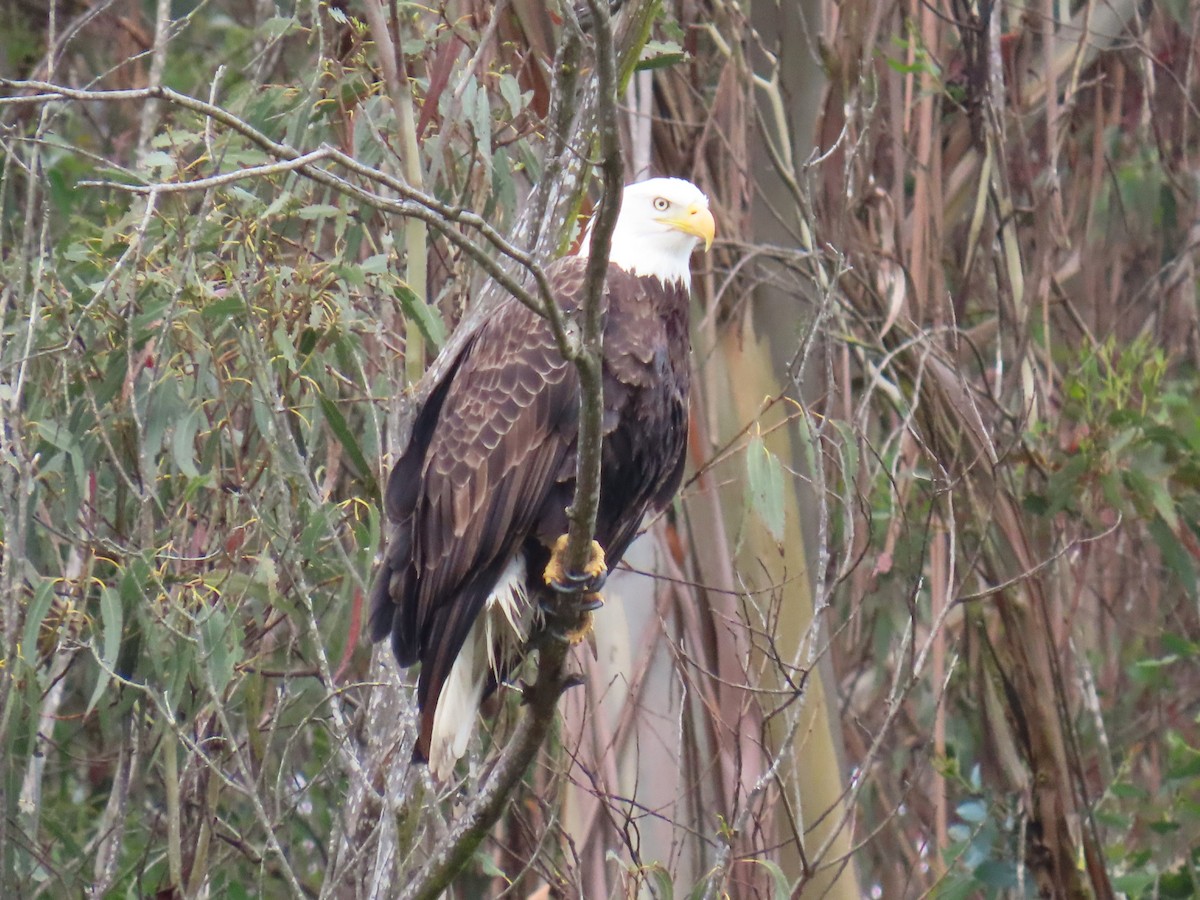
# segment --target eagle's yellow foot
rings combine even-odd
[[[593,634],[594,628],[593,616],[589,610],[582,613],[577,627],[568,629],[562,632],[563,639],[571,646],[576,646]],[[598,595],[588,595],[596,598],[597,603],[602,603]]]
[[[544,572],[544,582],[558,593],[587,594],[596,594],[592,608],[602,605],[602,601],[596,593],[602,586],[608,574],[603,548],[595,541],[591,541],[591,558],[581,572],[569,572],[562,558],[566,551],[569,536],[565,534],[557,539],[551,553],[551,558]]]

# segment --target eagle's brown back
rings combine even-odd
[[[392,533],[371,596],[370,630],[373,641],[391,635],[394,654],[402,667],[421,662],[417,694],[423,722],[415,754],[427,759],[434,711],[449,671],[496,581],[516,553],[525,553],[531,590],[537,590],[549,543],[566,531],[565,509],[573,495],[578,411],[578,381],[575,369],[560,356],[547,323],[516,300],[508,300],[478,328],[417,415],[410,441],[390,475],[384,501]],[[611,265],[605,291],[604,374],[605,440],[596,537],[614,567],[632,540],[646,511],[661,509],[678,489],[686,446],[688,377],[688,294],[684,284],[666,286],[656,278],[639,278]],[[557,302],[569,314],[581,301],[587,259],[576,257],[560,260],[547,271]]]

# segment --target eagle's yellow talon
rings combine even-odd
[[[555,541],[550,560],[544,571],[544,582],[559,591],[569,591],[572,585],[577,585],[585,590],[598,586],[608,573],[604,551],[600,544],[593,540],[591,544],[591,556],[579,575],[569,574],[563,560],[568,542],[568,534],[563,534]]]
[[[584,567],[584,573],[593,579],[599,579],[607,575],[607,569],[605,553],[603,549],[599,543],[593,540],[591,543],[591,557],[588,563]]]
[[[567,630],[564,635],[569,645],[576,646],[581,643],[593,633],[594,627],[593,617],[590,611],[583,613],[578,628]]]

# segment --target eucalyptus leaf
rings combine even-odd
[[[776,543],[782,543],[785,531],[784,477],[782,465],[776,456],[767,448],[761,435],[755,435],[750,441],[746,450],[747,496],[748,506],[758,517]]]
[[[123,623],[123,610],[119,592],[114,588],[103,586],[100,593],[100,622],[103,648],[99,656],[99,669],[96,683],[86,708],[86,714],[91,714],[112,679],[120,651]]]

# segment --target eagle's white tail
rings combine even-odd
[[[456,761],[465,755],[490,672],[503,676],[527,640],[532,620],[532,612],[526,590],[526,568],[523,554],[518,553],[505,568],[470,631],[444,683],[434,714],[429,754],[429,765],[434,778],[444,782],[451,777]]]

